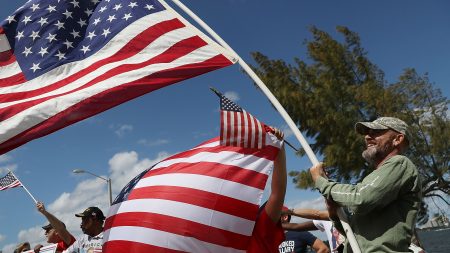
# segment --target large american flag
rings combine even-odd
[[[16,178],[12,172],[8,172],[4,177],[0,178],[0,191],[8,189],[22,186],[21,182]]]
[[[273,162],[278,153],[281,143],[274,135],[268,134],[265,149],[246,148],[221,145],[218,137],[208,141],[190,150],[175,155],[155,165],[134,178],[121,192],[115,200],[105,222],[103,252],[109,253],[118,252],[193,252],[197,253],[212,252],[216,253],[229,252],[245,252],[252,234],[259,205],[268,176],[273,168]]]
[[[215,89],[211,88],[212,91],[216,93],[220,98],[221,121],[220,140],[222,145],[243,147],[252,148],[263,148],[265,145],[266,133],[272,131],[271,129],[231,100]]]
[[[162,0],[39,0],[29,1],[0,24],[0,155],[31,140],[45,135],[134,98],[176,82],[202,74],[232,64],[235,60],[231,55],[188,23]]]

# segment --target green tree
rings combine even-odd
[[[409,155],[417,166],[423,178],[424,197],[440,197],[449,204],[446,199],[450,193],[449,154],[450,144],[450,122],[447,114],[448,101],[438,89],[433,88],[426,74],[421,76],[413,69],[406,69],[397,82],[390,84],[385,80],[383,71],[370,61],[361,45],[359,35],[345,27],[337,27],[337,31],[345,38],[341,43],[322,30],[311,27],[312,39],[306,42],[308,59],[306,62],[295,57],[294,63],[289,64],[282,60],[272,60],[260,53],[252,53],[257,65],[253,68],[281,103],[304,134],[314,140],[311,146],[315,153],[323,155],[329,174],[337,180],[343,182],[360,179],[372,171],[360,156],[364,148],[363,138],[357,135],[353,129],[355,122],[373,120],[380,116],[394,116],[403,119],[411,126],[413,134]],[[299,169],[290,173],[298,188],[308,188],[312,186],[308,171]],[[427,207],[424,202],[420,214],[424,222],[428,218],[426,214]],[[305,155],[301,150],[300,155]]]

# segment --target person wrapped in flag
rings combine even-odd
[[[269,253],[274,252],[278,252],[278,247],[285,239],[285,234],[281,224],[281,214],[283,206],[286,190],[287,177],[286,172],[286,162],[284,145],[282,145],[274,163],[274,168],[272,176],[270,195],[265,205],[261,208],[257,218],[250,243],[247,252],[250,253],[258,253],[265,252]],[[267,128],[271,130],[278,139],[283,140],[284,135],[279,129]]]
[[[212,252],[216,253],[235,252],[277,252],[278,246],[285,238],[279,222],[286,189],[286,165],[282,132],[268,127],[263,127],[270,132],[264,132],[264,146],[252,141],[250,146],[224,145],[220,137],[213,138],[191,149],[172,156],[154,165],[137,176],[124,187],[113,203],[105,220],[103,252],[109,253],[120,252]],[[260,212],[260,204],[267,179],[272,172],[272,189],[269,199]]]

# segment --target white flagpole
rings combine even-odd
[[[33,200],[35,203],[36,204],[37,204],[37,200],[34,197],[28,190],[25,186],[20,180],[12,171],[8,169],[11,174],[18,180],[24,189],[29,195]]]
[[[257,75],[239,55],[216,33],[202,20],[186,6],[178,0],[170,0],[173,2],[204,29],[222,46],[233,53],[236,57],[240,65],[253,80],[268,98],[272,104],[282,116],[299,141],[313,165],[320,164],[316,156],[312,150],[309,144],[303,136],[295,123],[290,117],[283,107],[271,92]],[[349,224],[347,218],[342,210],[338,210],[338,214],[342,225],[346,233],[347,238],[354,253],[361,253],[361,251],[355,237]]]

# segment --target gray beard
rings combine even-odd
[[[393,148],[392,144],[387,144],[383,147],[379,147],[378,145],[370,147],[363,151],[362,156],[366,161],[369,165],[374,165],[383,160],[393,149]]]

